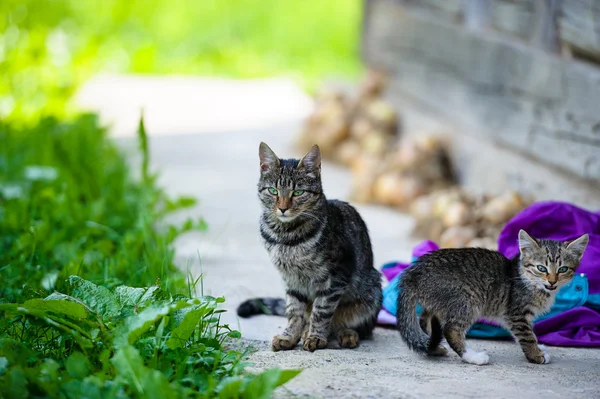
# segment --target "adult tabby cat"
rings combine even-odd
[[[335,337],[341,347],[354,348],[359,344],[359,339],[370,337],[382,302],[381,275],[373,266],[372,248],[366,225],[356,210],[349,204],[335,200],[327,200],[323,192],[321,180],[321,157],[319,148],[315,145],[302,159],[280,159],[264,142],[259,146],[260,168],[260,177],[258,185],[258,195],[263,209],[260,221],[260,232],[273,263],[280,273],[286,285],[286,299],[285,314],[289,322],[283,333],[274,337],[272,341],[273,351],[294,349],[302,337],[302,349],[310,351],[326,348],[331,337]],[[246,317],[264,311],[275,314],[283,313],[283,300],[275,298],[246,300],[238,309],[238,314]]]
[[[483,317],[496,320],[509,329],[518,341],[527,359],[534,364],[550,363],[550,357],[539,345],[532,329],[532,321],[536,316],[549,310],[559,289],[571,281],[583,255],[588,242],[587,234],[569,242],[535,239],[521,229],[518,236],[520,254],[510,260],[499,252],[478,248],[442,249],[423,256],[404,272],[399,284],[400,292],[397,311],[398,327],[402,338],[412,350],[430,355],[445,355],[447,351],[440,343],[444,336],[450,346],[465,362],[480,365],[486,364],[490,361],[486,352],[476,352],[467,348],[465,342],[466,332],[476,320]],[[417,303],[424,309],[419,324],[415,310]]]

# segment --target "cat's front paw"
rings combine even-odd
[[[543,345],[539,345],[538,347],[539,351],[535,354],[530,356],[526,356],[530,363],[541,364],[547,364],[551,362],[551,358],[549,354],[545,351],[545,347]]]
[[[299,340],[294,340],[293,337],[285,335],[276,335],[272,340],[272,350],[275,351],[286,350],[290,350],[295,348]]]
[[[350,329],[344,329],[338,333],[338,342],[340,347],[352,349],[357,347],[359,344],[359,337],[358,333],[354,330]]]
[[[314,352],[315,350],[327,348],[328,342],[326,338],[314,335],[311,336],[308,336],[303,342],[303,349],[307,351]]]
[[[464,362],[476,365],[485,365],[489,364],[489,355],[484,351],[478,352],[471,349],[467,349],[462,355],[462,359]]]

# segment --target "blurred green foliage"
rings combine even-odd
[[[241,335],[220,322],[218,305],[225,299],[207,297],[195,298],[198,279],[186,281],[183,273],[174,264],[173,240],[185,231],[206,229],[204,219],[189,219],[179,227],[161,223],[166,214],[196,204],[193,198],[170,199],[156,184],[156,175],[149,171],[148,140],[142,119],[138,130],[142,158],[140,179],[133,179],[124,157],[107,137],[94,115],[83,115],[66,123],[51,116],[25,128],[0,121],[0,290],[0,397],[13,398],[213,398],[269,398],[275,389],[297,375],[299,371],[271,369],[255,376],[244,372],[247,351],[231,348],[231,343]]]
[[[120,72],[218,75],[241,78],[247,78],[286,74],[309,84],[329,74],[355,75],[359,70],[358,41],[362,1],[358,0],[170,0],[1,0],[0,5],[0,116],[22,119],[36,115],[41,111],[62,115],[65,102],[85,79],[97,72]]]
[[[162,288],[173,293],[187,293],[185,279],[173,263],[172,243],[176,236],[186,231],[206,228],[203,220],[189,220],[181,226],[162,226],[158,229],[156,224],[166,213],[196,204],[193,198],[170,199],[155,183],[155,177],[148,172],[148,146],[142,146],[142,179],[136,181],[132,178],[124,157],[106,137],[106,131],[100,127],[94,115],[83,115],[71,122],[60,122],[53,118],[44,119],[34,127],[22,128],[0,123],[0,248],[0,299],[17,302],[32,297],[44,296],[55,288],[54,282],[75,274],[107,287],[125,283],[136,286],[148,286],[160,279]],[[145,131],[142,124],[139,129],[141,142],[146,143]]]

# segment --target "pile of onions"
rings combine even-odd
[[[315,111],[307,119],[298,141],[301,150],[306,151],[314,144],[318,144],[324,158],[349,166],[361,155],[371,156],[377,158],[384,156],[397,141],[400,134],[398,114],[393,106],[382,97],[385,82],[384,75],[370,70],[360,88],[356,98],[350,98],[343,90],[329,89],[322,89],[315,98]]]
[[[313,144],[319,144],[324,158],[351,168],[352,172],[352,184],[351,199],[356,202],[382,204],[412,213],[417,221],[414,234],[420,237],[435,240],[443,247],[461,247],[474,246],[495,249],[499,232],[505,223],[529,203],[515,192],[508,192],[498,196],[476,196],[468,194],[457,185],[449,152],[449,144],[443,135],[425,132],[400,139],[400,117],[392,105],[383,98],[385,75],[370,70],[354,99],[341,90],[324,89],[316,96],[314,113],[307,119],[298,141],[301,151],[307,151]]]
[[[415,227],[414,235],[437,241],[440,246],[445,248],[480,247],[491,249],[497,249],[497,240],[503,225],[530,203],[516,192],[509,191],[497,196],[486,195],[480,196],[471,195],[456,187],[446,190],[441,190],[419,198],[413,202],[410,208],[410,212],[417,220]]]

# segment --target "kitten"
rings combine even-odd
[[[357,211],[347,203],[335,200],[327,200],[323,192],[321,180],[321,156],[319,148],[315,145],[302,159],[279,159],[266,144],[261,143],[259,148],[260,164],[260,177],[258,185],[258,195],[263,209],[260,221],[260,232],[273,263],[280,273],[286,285],[286,300],[285,313],[289,322],[283,333],[272,338],[272,347],[274,351],[294,349],[302,337],[302,349],[310,351],[326,348],[330,338],[335,337],[341,347],[354,348],[359,344],[359,339],[367,338],[372,334],[382,302],[381,274],[373,267],[373,255],[367,227]],[[238,314],[246,316],[266,311],[276,314],[283,314],[283,300],[267,298],[246,301],[238,309]]]
[[[397,317],[400,334],[405,343],[414,351],[434,356],[446,355],[447,351],[440,344],[444,336],[450,347],[467,363],[482,365],[489,363],[487,352],[476,352],[466,347],[465,334],[476,320],[483,317],[496,320],[512,332],[518,341],[529,362],[541,364],[550,362],[550,356],[539,346],[532,328],[532,320],[538,315],[547,312],[553,304],[557,291],[572,280],[588,243],[587,233],[570,242],[534,239],[521,229],[519,236],[520,255],[510,260],[499,252],[478,248],[442,249],[423,256],[404,272],[400,280]],[[419,324],[415,310],[417,303],[424,309]]]

